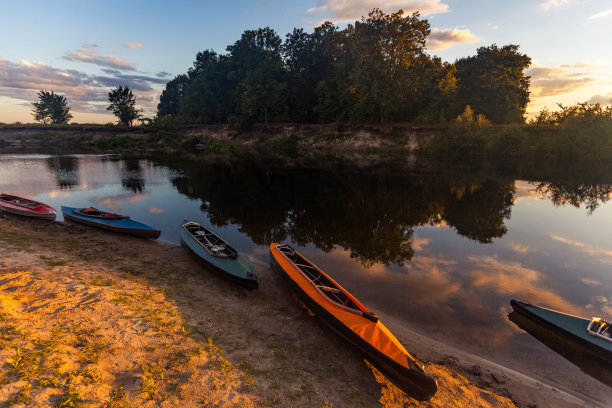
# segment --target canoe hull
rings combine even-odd
[[[91,226],[115,232],[122,233],[144,238],[154,239],[158,238],[162,230],[158,230],[146,225],[130,219],[126,220],[120,219],[106,220],[98,218],[90,218],[74,213],[75,208],[62,206],[62,212],[65,219]]]
[[[31,202],[39,204],[40,206],[32,209],[26,208],[0,199],[0,210],[13,214],[23,216],[39,219],[52,221],[56,219],[56,210],[52,207],[43,203],[32,200],[26,199]],[[11,196],[17,198],[22,199],[21,197]]]
[[[246,255],[236,248],[238,255],[237,259],[225,258],[217,258],[205,251],[199,243],[181,226],[180,230],[181,244],[203,266],[219,275],[238,283],[248,289],[258,289],[258,279],[254,268]]]
[[[412,397],[421,401],[429,400],[437,391],[437,382],[431,377],[417,369],[416,365],[411,369],[399,364],[366,341],[358,334],[353,331],[343,322],[332,314],[304,291],[300,285],[288,274],[271,253],[271,264],[274,270],[282,276],[300,298],[322,323],[338,334],[364,355],[366,359],[387,377],[392,383]]]
[[[510,304],[516,312],[534,321],[579,346],[584,349],[588,350],[600,359],[612,363],[612,343],[608,344],[605,341],[589,335],[586,330],[590,320],[554,311],[512,299]]]

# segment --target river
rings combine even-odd
[[[585,389],[597,390],[599,401],[612,400],[611,369],[570,352],[565,358],[517,326],[521,318],[511,315],[510,299],[522,299],[559,311],[585,317],[612,315],[612,185],[571,181],[557,182],[476,176],[449,173],[410,175],[389,171],[369,171],[346,169],[301,169],[238,164],[226,165],[124,158],[101,155],[0,155],[0,192],[26,196],[55,206],[94,207],[125,214],[163,230],[160,240],[179,244],[178,225],[184,220],[194,220],[209,226],[240,248],[255,262],[269,265],[268,250],[270,242],[289,243],[332,276],[371,309],[396,317],[408,328],[578,394]]]

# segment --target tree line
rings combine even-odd
[[[301,123],[395,123],[402,122],[443,123],[455,118],[469,105],[478,114],[484,115],[493,123],[524,123],[525,108],[528,102],[530,77],[523,73],[532,61],[527,55],[520,53],[517,45],[478,47],[477,54],[449,63],[426,53],[426,41],[431,32],[429,22],[417,13],[405,15],[401,10],[389,15],[376,8],[369,15],[342,29],[327,21],[309,32],[297,27],[283,39],[270,27],[245,31],[239,40],[226,48],[227,54],[219,54],[212,50],[198,52],[192,67],[169,82],[162,93],[158,107],[158,118],[180,124],[212,124],[229,123],[240,126],[248,126],[254,123],[286,122]]]

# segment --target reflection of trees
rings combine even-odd
[[[481,183],[451,188],[451,196],[446,203],[443,217],[450,225],[454,226],[458,233],[481,243],[490,243],[492,239],[502,237],[507,231],[503,220],[510,217],[511,207],[514,200],[514,183],[501,184],[491,179]]]
[[[55,178],[57,186],[61,189],[68,189],[79,184],[79,170],[78,159],[73,156],[53,156],[46,159],[47,166]]]
[[[135,193],[139,193],[143,191],[145,187],[144,179],[141,166],[140,165],[140,160],[128,158],[122,161],[123,165],[121,169],[121,183],[124,188],[131,191]]]
[[[349,250],[352,257],[367,265],[375,263],[401,263],[414,255],[412,244],[414,226],[437,223],[444,219],[462,234],[482,242],[489,242],[505,233],[503,219],[509,215],[512,198],[512,184],[499,184],[493,181],[476,184],[472,191],[459,196],[447,184],[431,177],[384,175],[305,169],[269,169],[211,166],[181,168],[181,175],[172,178],[172,182],[180,192],[190,197],[202,200],[202,210],[208,212],[211,223],[218,225],[235,224],[257,244],[264,245],[274,241],[281,242],[289,238],[302,247],[311,243],[322,250],[329,251],[335,246]]]
[[[546,196],[557,206],[568,204],[577,207],[584,203],[590,215],[599,205],[608,201],[612,196],[612,184],[594,184],[563,182],[541,182],[536,184],[535,191]]]

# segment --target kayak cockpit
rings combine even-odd
[[[207,252],[216,257],[236,259],[238,256],[238,252],[230,245],[211,231],[199,224],[193,222],[189,222],[183,225],[184,228]]]
[[[606,321],[599,318],[592,318],[592,319],[587,328],[588,334],[601,338],[610,342],[612,342],[612,329],[611,327],[612,323]]]
[[[43,205],[38,202],[15,196],[4,194],[0,194],[0,200],[4,201],[11,204],[30,209],[34,209]]]
[[[344,289],[320,270],[287,245],[280,245],[276,247],[310,282],[328,301],[344,309],[363,316],[366,318],[375,322],[378,320],[378,316],[358,304],[356,300],[351,297]]]
[[[123,220],[128,219],[131,217],[113,213],[111,213],[99,210],[93,207],[76,209],[72,210],[76,214],[83,216],[95,218],[109,219],[121,219]]]

